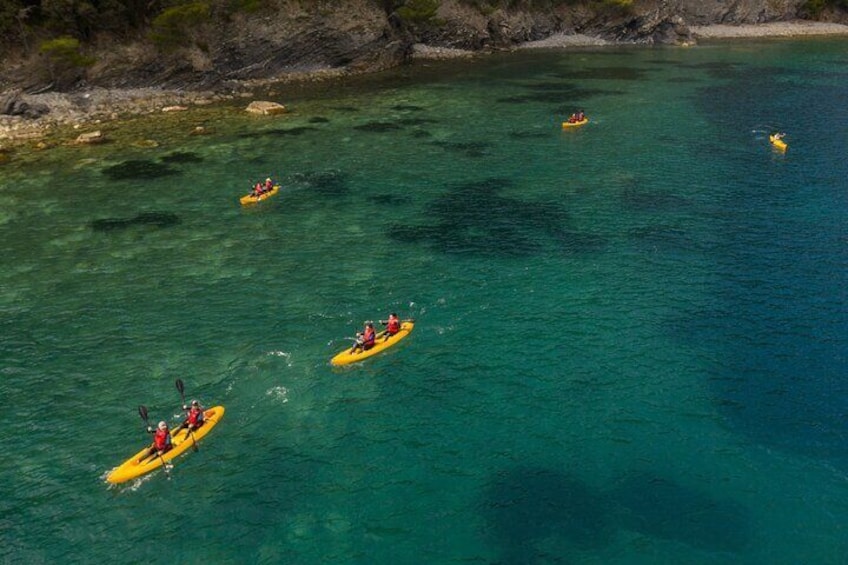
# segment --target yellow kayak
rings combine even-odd
[[[577,121],[573,122],[567,121],[562,122],[562,128],[569,128],[578,127],[584,125],[589,122],[589,118],[585,118],[582,120]]]
[[[414,321],[403,321],[399,332],[387,340],[384,340],[386,334],[384,330],[376,335],[376,341],[374,346],[367,350],[350,353],[351,348],[348,348],[334,356],[331,360],[331,364],[336,366],[345,365],[363,360],[377,354],[394,345],[404,338],[411,332],[414,327]]]
[[[249,205],[254,204],[271,197],[277,194],[280,188],[280,185],[274,185],[270,191],[263,193],[256,197],[253,193],[250,193],[241,197],[240,200],[241,205]]]
[[[781,139],[774,135],[770,135],[769,138],[770,143],[777,149],[781,151],[785,151],[788,147],[786,143]]]
[[[178,431],[175,436],[172,429],[172,449],[165,453],[160,457],[154,454],[151,458],[147,456],[149,445],[145,447],[111,472],[107,477],[107,481],[114,484],[122,483],[140,476],[162,466],[163,461],[168,462],[193,447],[194,441],[198,441],[211,431],[224,415],[225,410],[224,406],[215,406],[204,411],[205,423],[189,435],[185,429]]]

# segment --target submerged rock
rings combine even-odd
[[[81,134],[76,138],[75,143],[80,144],[96,144],[103,143],[106,139],[100,130],[95,131]]]
[[[276,115],[286,113],[288,109],[283,105],[275,102],[263,101],[253,101],[247,106],[246,111],[250,113],[262,115]]]

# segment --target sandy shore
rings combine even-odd
[[[5,146],[40,138],[61,127],[73,126],[82,131],[92,131],[101,123],[130,116],[156,113],[173,109],[180,110],[234,98],[232,93],[168,91],[152,88],[147,89],[111,90],[96,88],[88,91],[68,94],[50,93],[22,96],[30,104],[43,103],[50,107],[50,113],[35,120],[0,115],[0,151]],[[722,25],[693,26],[689,29],[695,38],[706,40],[827,35],[848,35],[848,25],[803,21],[793,21],[739,26]],[[600,38],[578,34],[557,34],[543,40],[525,43],[517,49],[595,47],[615,44]],[[477,52],[429,46],[418,44],[413,47],[413,59],[444,59],[475,56]],[[314,79],[323,79],[335,73],[321,70]],[[268,83],[288,81],[292,76],[258,82]],[[298,76],[296,80],[310,80],[310,76]],[[246,90],[255,85],[244,84]],[[336,75],[345,74],[339,70]]]
[[[694,37],[699,39],[763,38],[770,37],[790,37],[820,35],[848,35],[848,25],[820,22],[800,21],[776,22],[760,24],[742,25],[725,25],[691,26],[690,30]]]

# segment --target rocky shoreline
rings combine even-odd
[[[254,88],[276,83],[309,82],[331,80],[357,73],[348,69],[321,69],[306,72],[290,73],[272,79],[234,83],[224,91],[190,91],[153,88],[115,89],[96,88],[80,92],[29,94],[14,92],[0,93],[0,155],[5,148],[24,143],[31,143],[62,129],[89,131],[106,122],[164,112],[190,111],[193,107],[204,106],[238,98],[250,98]],[[848,25],[820,22],[795,21],[745,25],[724,25],[690,26],[692,38],[699,40],[770,38],[831,35],[848,35]],[[556,34],[544,39],[522,43],[515,49],[562,49],[626,44],[631,42],[617,42],[583,34]],[[410,58],[414,60],[445,59],[479,55],[478,51],[429,46],[418,44],[413,46]],[[26,110],[41,109],[39,117],[23,112],[11,116],[7,110],[16,108]]]

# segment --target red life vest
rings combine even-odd
[[[157,429],[154,435],[154,444],[157,450],[165,452],[171,448],[171,440],[170,431],[166,429],[165,430]]]
[[[375,344],[376,336],[375,330],[370,327],[366,327],[364,333],[364,344],[365,348],[369,348]]]
[[[204,423],[204,415],[202,410],[198,407],[192,406],[188,414],[188,422],[191,426],[196,428],[200,426]]]
[[[400,330],[400,323],[399,319],[395,317],[396,318],[390,318],[387,323],[387,327],[386,330],[389,335],[393,335],[397,334]]]

